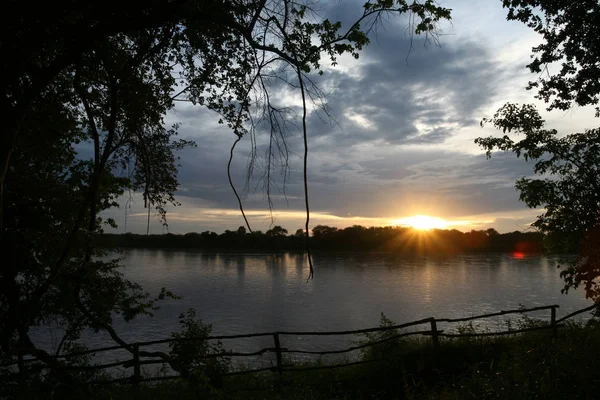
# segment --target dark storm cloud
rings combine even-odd
[[[334,88],[329,97],[329,105],[343,130],[322,123],[316,114],[312,114],[310,122],[312,137],[329,133],[329,145],[348,146],[355,142],[372,141],[376,140],[394,144],[411,144],[442,143],[454,133],[453,129],[474,125],[481,117],[480,110],[494,100],[495,89],[505,74],[492,61],[493,57],[485,49],[471,43],[438,47],[421,48],[422,41],[415,39],[414,47],[407,61],[406,55],[411,42],[400,33],[388,30],[379,33],[378,43],[369,47],[363,57],[365,65],[355,68],[359,77],[337,71],[329,71],[322,80]]]

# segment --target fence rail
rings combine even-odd
[[[382,359],[348,362],[329,365],[302,367],[283,365],[283,354],[331,355],[347,353],[360,350],[403,337],[418,335],[431,337],[432,348],[434,352],[440,347],[439,338],[482,337],[508,335],[541,330],[551,330],[555,338],[557,334],[557,330],[563,322],[573,317],[599,307],[596,304],[571,313],[559,319],[556,318],[557,305],[515,309],[461,318],[436,318],[432,317],[392,326],[340,331],[282,331],[259,333],[228,335],[219,335],[206,337],[176,338],[131,343],[128,348],[121,346],[110,346],[68,354],[56,355],[54,359],[64,359],[122,349],[128,350],[131,354],[131,359],[96,365],[84,366],[65,366],[65,369],[98,370],[118,367],[133,368],[133,374],[129,377],[89,382],[93,384],[126,383],[137,385],[143,382],[148,382],[181,378],[181,375],[174,375],[155,377],[143,377],[141,367],[145,365],[166,364],[178,361],[174,359],[169,360],[165,353],[142,351],[142,347],[171,343],[199,340],[224,340],[263,337],[272,337],[274,346],[251,352],[235,352],[231,351],[204,355],[201,359],[224,357],[254,357],[269,353],[275,353],[276,364],[269,367],[227,372],[219,375],[224,377],[265,372],[270,371],[280,375],[286,372],[292,372],[339,368],[379,361]],[[451,323],[464,322],[511,314],[521,314],[550,309],[550,319],[548,325],[506,331],[486,332],[447,333],[438,329],[437,323]],[[360,344],[353,345],[343,349],[317,351],[315,350],[289,349],[281,346],[281,336],[336,336],[355,335],[396,330],[419,325],[429,325],[429,329],[398,333],[389,337]],[[20,353],[15,361],[0,365],[2,367],[18,366],[19,374],[24,376],[27,372],[26,364],[39,360],[35,358],[25,358]],[[36,365],[35,370],[51,367],[45,365]]]

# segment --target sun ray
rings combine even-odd
[[[438,217],[433,217],[425,215],[416,215],[409,217],[393,220],[394,224],[402,226],[409,226],[415,229],[421,230],[442,229],[450,225],[448,221]]]

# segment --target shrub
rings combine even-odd
[[[213,326],[204,324],[201,320],[197,319],[195,310],[190,309],[184,314],[180,314],[179,321],[182,326],[181,332],[172,332],[172,337],[178,340],[170,343],[170,355],[175,359],[178,371],[190,384],[197,395],[215,395],[222,386],[222,374],[228,372],[232,363],[229,357],[215,355],[226,354],[221,341],[214,341],[208,340]]]

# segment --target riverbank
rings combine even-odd
[[[382,343],[361,353],[360,360],[368,363],[338,368],[313,370],[309,368],[324,366],[317,361],[294,366],[307,370],[286,373],[281,376],[270,372],[249,376],[233,376],[215,380],[202,373],[197,374],[196,393],[203,398],[251,400],[256,399],[385,399],[393,398],[418,399],[545,399],[597,399],[600,394],[600,325],[595,318],[585,323],[565,323],[554,338],[551,331],[539,331],[500,337],[466,337],[442,339],[439,347],[434,352],[429,340],[402,338]],[[160,383],[135,389],[127,387],[100,387],[94,393],[96,399],[149,399],[194,398],[190,385],[181,381]],[[539,326],[542,322],[526,318],[509,327],[514,330]],[[390,331],[356,339],[360,341],[379,340]],[[459,329],[463,333],[474,333],[474,326],[466,324]]]
[[[461,232],[457,230],[443,230],[437,229],[426,231],[396,227],[373,227],[369,228],[358,226],[342,229],[321,226],[314,228],[310,241],[311,249],[321,251],[384,252],[408,254],[423,254],[448,255],[466,253],[494,253],[539,254],[543,252],[543,235],[536,232],[514,232],[501,234],[492,229],[479,231]],[[110,248],[183,249],[197,249],[207,251],[248,251],[257,250],[273,252],[282,251],[305,251],[305,238],[302,232],[292,235],[287,235],[287,231],[275,233],[264,233],[260,232],[248,233],[240,227],[239,231],[226,231],[220,235],[214,232],[191,233],[183,234],[144,235],[128,233],[122,234],[101,234],[96,239],[98,246]]]

